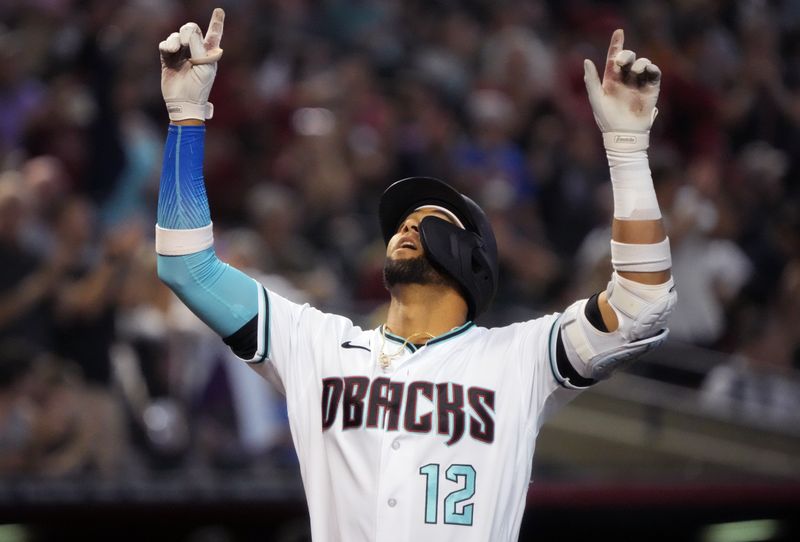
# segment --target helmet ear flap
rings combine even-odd
[[[490,256],[481,237],[473,232],[465,230],[437,217],[429,216],[423,219],[420,225],[420,235],[423,246],[430,261],[436,268],[452,277],[461,287],[468,305],[468,318],[472,319],[478,314],[487,308],[493,297],[496,289],[496,281]]]
[[[489,271],[490,267],[486,252],[481,245],[473,249],[471,261],[472,265],[472,271],[480,280],[485,282],[492,280],[491,272]]]

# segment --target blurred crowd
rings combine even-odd
[[[702,387],[712,405],[736,404],[782,423],[800,410],[798,389],[793,386],[800,350],[800,5],[791,0],[644,0],[612,2],[581,0],[199,0],[6,0],[0,4],[0,344],[0,475],[66,475],[195,465],[234,469],[264,460],[287,465],[293,461],[282,399],[229,353],[223,344],[156,279],[153,231],[163,144],[168,120],[160,94],[157,44],[187,20],[205,26],[214,6],[226,8],[225,51],[211,96],[216,115],[207,124],[205,174],[219,255],[287,297],[348,316],[366,327],[381,323],[388,298],[380,278],[384,254],[376,213],[378,196],[391,181],[415,174],[443,178],[480,202],[494,223],[501,259],[501,288],[492,308],[478,323],[496,326],[558,310],[605,287],[610,273],[609,242],[612,200],[602,143],[584,92],[582,59],[603,63],[612,30],[625,28],[626,45],[659,64],[664,76],[649,156],[654,180],[670,237],[679,302],[671,321],[671,339],[729,353],[731,362],[711,371]]]

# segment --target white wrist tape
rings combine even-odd
[[[654,188],[646,152],[642,150],[620,152],[607,148],[607,157],[609,164],[614,201],[614,218],[622,220],[657,220],[661,218],[661,214]]]
[[[190,119],[203,120],[212,119],[214,109],[212,103],[208,102],[201,104],[189,102],[169,102],[165,104],[171,121],[189,120]]]
[[[213,246],[213,230],[212,223],[207,224],[209,225],[200,228],[192,229],[165,229],[156,224],[155,229],[155,238],[156,252],[161,255],[170,256],[178,256],[191,254],[199,252]]]
[[[671,268],[671,255],[668,236],[662,242],[651,244],[632,244],[622,243],[611,240],[611,260],[613,268],[617,271],[640,272],[654,272],[663,271]]]

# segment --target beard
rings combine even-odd
[[[383,283],[388,290],[397,285],[405,284],[438,285],[447,286],[458,289],[458,284],[448,275],[442,273],[433,266],[426,256],[423,255],[412,258],[406,259],[396,259],[386,258],[383,271]]]

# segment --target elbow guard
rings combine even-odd
[[[596,380],[608,378],[613,372],[664,342],[668,334],[666,322],[677,301],[673,279],[658,285],[647,285],[620,277],[615,271],[606,291],[608,302],[617,316],[618,326],[614,332],[601,332],[590,323],[585,313],[587,300],[578,301],[567,308],[562,317],[561,328],[565,350],[569,360],[581,376]]]

